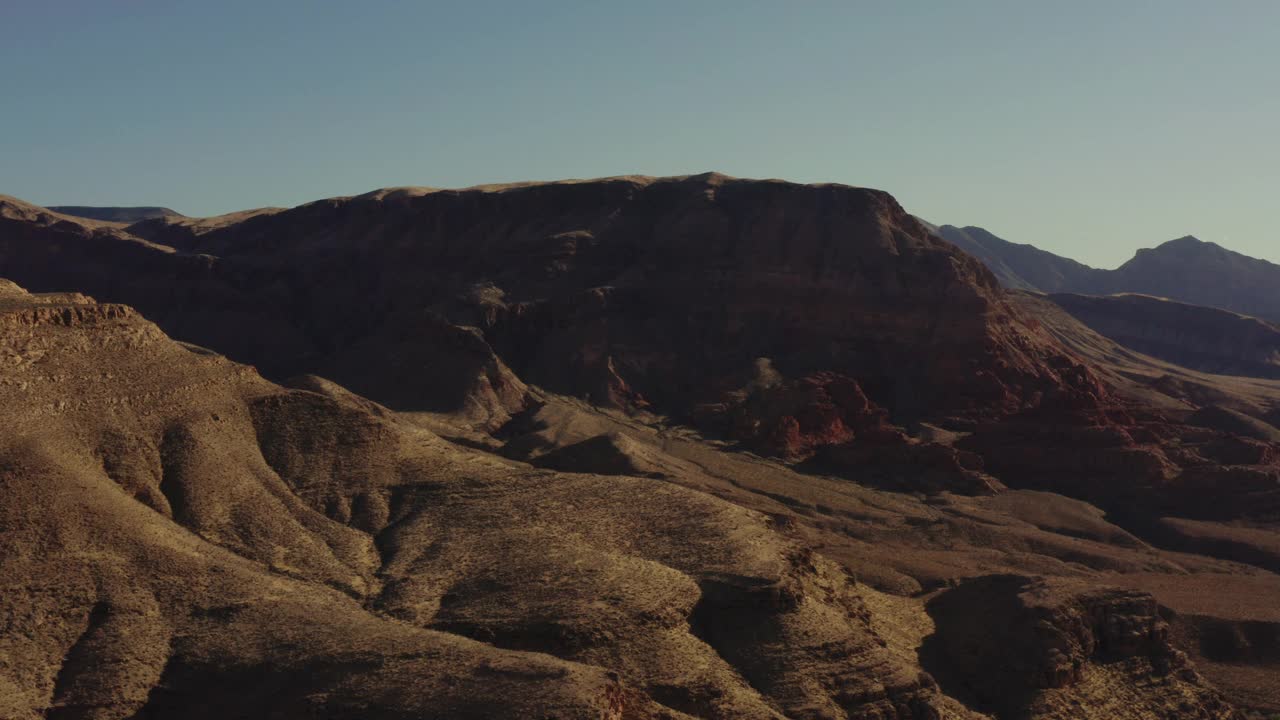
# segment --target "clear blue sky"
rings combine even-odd
[[[971,224],[1100,266],[1115,266],[1139,248],[1189,233],[1280,262],[1280,235],[1271,216],[1280,195],[1280,2],[971,0],[583,2],[316,2],[141,0],[0,0],[0,190],[40,204],[166,205],[193,216],[300,202],[394,185],[462,186],[485,182],[626,174],[679,174],[715,170],[741,176],[839,182],[887,189],[912,211],[936,223]]]

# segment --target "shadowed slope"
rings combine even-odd
[[[1060,293],[1051,295],[1050,299],[1094,330],[1127,347],[1187,368],[1223,375],[1239,375],[1275,379],[1280,378],[1280,328],[1267,321],[1213,308],[1187,304],[1150,296],[1130,294],[1106,296],[1088,296]]]

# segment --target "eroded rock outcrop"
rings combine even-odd
[[[922,662],[935,674],[943,688],[1002,718],[1074,718],[1082,712],[1112,717],[1236,718],[1234,711],[1187,662],[1184,654],[1169,643],[1169,625],[1161,618],[1155,600],[1148,594],[1126,590],[1087,589],[1077,584],[1014,576],[992,576],[971,580],[938,596],[927,605],[938,630],[921,647]]]

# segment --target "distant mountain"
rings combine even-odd
[[[1053,293],[1075,293],[1093,295],[1135,293],[1155,296],[1280,322],[1280,265],[1241,254],[1191,236],[1171,240],[1154,248],[1138,250],[1134,258],[1114,270],[1097,269],[1029,245],[1007,241],[980,227],[933,226],[937,235],[984,262],[1005,287]]]
[[[131,223],[158,218],[180,218],[184,216],[180,213],[166,207],[107,207],[85,206],[51,206],[47,208],[64,215],[86,218],[109,222]]]
[[[982,228],[970,226],[962,228],[949,225],[937,226],[937,235],[983,261],[1006,287],[1056,292],[1090,285],[1102,271],[1026,244],[1013,243],[998,237]]]
[[[1241,254],[1212,243],[1187,236],[1161,244],[1157,248],[1139,250],[1133,259],[1105,275],[1106,287],[1092,289],[1110,292],[1134,292],[1167,297],[1175,300],[1225,309],[1280,322],[1280,265]]]
[[[1097,269],[1029,245],[1010,242],[980,228],[925,224],[933,233],[983,262],[1006,288],[1041,292],[1094,331],[1122,345],[1172,363],[1209,373],[1272,378],[1280,377],[1280,327],[1272,323],[1280,323],[1280,266],[1187,235],[1152,248],[1138,250],[1134,257],[1115,270]]]

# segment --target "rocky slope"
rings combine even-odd
[[[1280,327],[1263,320],[1209,307],[1187,304],[1145,295],[1130,294],[1099,296],[1058,293],[1050,295],[1050,299],[1085,324],[1116,342],[1144,353],[1186,367],[1222,375],[1238,375],[1267,378],[1280,378]]]

